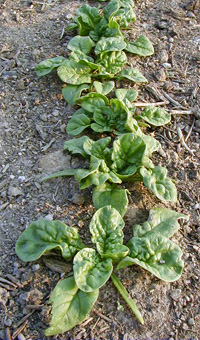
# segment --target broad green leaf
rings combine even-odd
[[[128,79],[134,82],[145,83],[149,82],[148,81],[142,74],[140,71],[131,67],[131,68],[126,69],[122,70],[122,72],[118,75],[119,79],[127,78]]]
[[[112,169],[114,169],[117,174],[122,175],[131,176],[135,174],[137,170],[138,167],[142,165],[144,154],[145,154],[146,146],[142,138],[132,133],[128,133],[123,135],[116,140],[115,140],[113,144],[112,161],[113,159]]]
[[[37,76],[42,77],[40,76],[44,76],[52,72],[54,69],[59,67],[66,59],[67,58],[61,57],[57,57],[49,59],[48,59],[41,62],[37,65],[36,66],[35,68]]]
[[[128,205],[127,189],[118,189],[118,188],[107,183],[103,185],[99,187],[94,188],[93,193],[92,200],[93,198],[93,203],[96,209],[97,210],[105,206],[109,205],[116,209],[121,215],[123,217],[126,212]]]
[[[121,8],[115,13],[114,18],[119,22],[120,26],[124,28],[128,28],[130,23],[131,22],[135,22],[136,18],[135,12],[134,12],[132,8],[128,7],[124,8]]]
[[[161,144],[153,137],[150,135],[145,135],[144,133],[140,133],[139,131],[138,135],[142,138],[146,145],[146,150],[145,154],[146,156],[150,156],[152,153],[156,151],[160,148],[161,148]]]
[[[125,50],[131,53],[146,57],[146,56],[150,56],[150,55],[154,54],[154,49],[152,44],[148,38],[142,35],[136,40],[137,41],[133,43],[131,42],[127,42],[127,46],[126,46]]]
[[[133,0],[120,0],[120,6],[124,8],[133,8],[134,7],[134,3]]]
[[[130,250],[129,254],[128,259],[124,259],[118,264],[117,269],[123,268],[128,265],[134,264],[138,265],[147,270],[159,278],[163,280],[168,282],[172,282],[179,279],[181,275],[183,268],[184,264],[181,258],[182,256],[182,252],[178,246],[167,238],[163,236],[159,233],[153,233],[145,237],[138,238],[134,236],[129,242],[127,246]]]
[[[96,244],[97,251],[101,256],[103,258],[110,258],[115,261],[126,256],[128,252],[128,248],[125,246],[123,246],[123,237],[124,237],[122,229],[124,228],[124,222],[121,216],[118,211],[109,205],[110,206],[105,206],[99,209],[93,216],[89,226],[92,237],[92,242]]]
[[[113,113],[112,116],[112,120],[114,121],[114,125],[116,130],[122,132],[135,132],[138,130],[138,126],[137,122],[132,116],[132,114],[120,100],[116,99],[111,99],[110,101],[110,105]]]
[[[126,54],[122,51],[115,51],[113,52],[105,52],[101,53],[100,58],[100,63],[102,66],[103,67],[99,69],[99,73],[102,75],[107,74],[107,73],[113,75],[120,72],[122,68],[127,62],[127,58]]]
[[[113,116],[113,112],[110,107],[106,106],[102,106],[96,109],[95,109],[93,117],[95,123],[91,124],[91,127],[94,131],[99,132],[108,131],[112,131],[114,127],[115,121],[114,117]]]
[[[59,221],[51,221],[44,219],[43,219],[32,222],[30,225],[20,236],[16,244],[16,252],[22,261],[26,262],[30,261],[34,261],[38,259],[46,252],[52,249],[60,249],[63,257],[67,260],[71,259],[75,254],[76,252],[84,247],[82,243],[77,229],[70,227]]]
[[[88,155],[91,155],[91,150],[93,142],[94,143],[90,138],[86,136],[82,136],[82,137],[74,139],[69,140],[64,143],[64,150],[68,150],[69,151],[73,153],[71,154],[80,154],[84,157],[86,158],[90,156]]]
[[[106,20],[109,21],[112,17],[118,10],[120,6],[118,0],[112,0],[104,7],[103,12],[103,14]]]
[[[91,83],[91,74],[90,76],[91,70],[89,66],[83,64],[83,62],[77,62],[73,60],[65,60],[60,67],[58,67],[57,71],[58,75],[63,82],[68,83],[74,85],[80,85],[86,83]]]
[[[161,126],[166,124],[170,122],[171,120],[171,115],[164,109],[156,107],[152,107],[148,106],[150,107],[146,107],[142,112],[139,117],[146,121],[152,125],[157,126]]]
[[[140,170],[140,174],[142,175],[143,179],[144,185],[156,195],[160,200],[167,201],[176,202],[177,200],[177,192],[175,184],[173,183],[171,179],[167,177],[167,169],[163,167],[156,166],[156,167],[150,170],[145,169],[147,168],[142,167]]]
[[[94,59],[80,51],[81,50],[75,50],[70,53],[69,60],[73,60],[77,62],[82,61],[87,62],[89,67],[94,64]],[[97,68],[97,65],[94,67]],[[93,68],[93,67],[94,66],[90,67]]]
[[[124,37],[120,29],[120,27],[118,23],[114,20],[110,20],[105,31],[103,35],[105,38],[112,37],[119,37],[123,38]]]
[[[90,93],[81,98],[80,99],[81,105],[83,109],[89,112],[91,112],[93,113],[95,109],[101,106],[103,106],[108,105],[108,101],[107,97],[101,94],[94,92],[90,92]]]
[[[109,278],[113,270],[112,261],[109,257],[109,259],[102,260],[95,250],[90,248],[84,248],[75,255],[73,263],[74,276],[76,283],[79,288],[80,289],[85,292],[91,292],[96,290],[104,285]]]
[[[68,49],[72,51],[77,51],[77,50],[82,52],[87,55],[88,54],[89,54],[92,48],[95,44],[94,43],[90,38],[91,37],[85,36],[87,37],[81,36],[74,36],[69,42],[67,46]]]
[[[99,22],[102,18],[99,13],[99,12],[98,8],[89,6],[90,5],[85,4],[77,10],[77,21],[79,28],[79,35],[84,36],[85,36],[89,35],[90,31],[94,29],[95,27]]]
[[[102,83],[98,81],[94,81],[93,84],[94,87],[97,92],[98,93],[104,95],[106,95],[112,91],[115,85],[116,84],[112,81],[107,82],[103,83]]]
[[[66,101],[67,102],[72,105],[76,105],[76,104],[80,97],[83,90],[87,90],[89,89],[89,85],[85,84],[81,84],[83,85],[69,85],[63,88],[62,90],[62,94],[64,98]]]
[[[179,219],[184,219],[188,221],[189,217],[181,213],[176,213],[178,212],[165,208],[154,208],[149,211],[149,216],[148,220],[141,225],[134,225],[133,228],[133,236],[138,238],[147,236],[154,233],[157,234],[161,234],[162,236],[170,238],[173,234],[177,232],[180,227],[180,226],[178,222]]]
[[[108,23],[106,19],[104,18],[102,18],[97,24],[94,28],[94,30],[90,31],[90,33],[89,34],[93,41],[98,42],[103,35],[104,37],[105,31],[107,29],[108,25]]]
[[[53,304],[52,309],[52,318],[50,322],[50,326],[45,332],[45,336],[50,336],[55,335],[66,332],[71,329],[75,326],[83,321],[91,310],[99,295],[99,290],[94,291],[89,293],[85,293],[78,288],[75,282],[74,277],[70,277],[59,282],[54,289],[52,293],[49,301]]]
[[[78,26],[76,22],[71,22],[73,23],[69,23],[69,24],[65,29],[65,31],[72,31],[78,28]]]
[[[98,55],[104,52],[117,51],[121,51],[126,48],[126,44],[123,37],[107,37],[109,38],[102,37],[96,45],[95,50],[95,54]]]
[[[124,101],[124,99],[128,99],[131,102],[135,101],[136,97],[137,99],[138,93],[136,90],[132,89],[120,88],[122,89],[116,89],[115,93],[117,98],[121,101]]]
[[[66,128],[66,132],[70,135],[74,136],[78,135],[88,127],[90,126],[90,122],[91,122],[90,118],[84,114],[78,114],[80,115],[76,115],[70,119],[68,123]]]
[[[102,138],[96,141],[92,144],[91,153],[94,156],[100,159],[102,159],[106,160],[110,155],[110,149],[107,148],[111,141],[111,137],[105,137],[107,138]]]

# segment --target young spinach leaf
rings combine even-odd
[[[91,121],[89,117],[87,115],[83,114],[78,114],[80,115],[75,115],[75,116],[71,118],[67,125],[66,130],[66,132],[70,135],[74,136],[78,135],[88,127],[90,126]]]
[[[79,51],[87,55],[88,54],[91,52],[92,47],[96,46],[95,45],[94,42],[89,38],[91,37],[85,36],[74,36],[69,42],[67,48],[72,51]]]
[[[132,68],[129,68],[122,70],[118,77],[119,79],[123,79],[125,78],[134,82],[145,83],[149,82],[148,81],[142,74],[140,71],[131,67]]]
[[[109,22],[111,18],[116,14],[120,7],[119,2],[119,0],[111,0],[104,8],[103,10],[103,14],[106,20]]]
[[[67,102],[72,105],[76,105],[77,102],[80,98],[82,91],[87,90],[91,87],[90,86],[86,84],[81,84],[83,85],[69,85],[63,88],[62,90],[62,94],[64,98],[66,101]]]
[[[91,68],[86,65],[85,65],[83,61],[77,62],[73,60],[65,60],[62,64],[62,65],[58,67],[57,71],[58,75],[63,82],[74,85],[80,85],[86,83],[91,83]]]
[[[66,58],[62,57],[56,57],[54,58],[48,59],[41,62],[37,65],[36,66],[35,70],[38,77],[44,76],[50,73],[55,69],[59,67],[65,60],[66,62]]]
[[[101,94],[105,96],[106,95],[112,91],[115,85],[116,84],[112,81],[107,82],[103,83],[102,83],[98,81],[94,81],[93,84],[94,87],[97,93]]]
[[[107,37],[109,38],[102,37],[96,45],[95,49],[95,53],[97,56],[102,53],[114,51],[121,51],[126,48],[126,44],[123,37],[119,36],[121,37],[116,36],[118,37]]]
[[[139,116],[141,118],[146,121],[152,125],[157,126],[161,126],[166,124],[170,122],[171,120],[171,115],[164,109],[156,107],[154,107],[148,106],[150,107],[146,107]]]
[[[73,153],[71,154],[81,154],[83,157],[88,158],[91,154],[91,152],[92,144],[95,142],[86,136],[82,136],[82,137],[70,140],[65,142],[64,145],[64,150],[68,150],[69,151]]]
[[[154,54],[154,49],[152,44],[148,38],[142,35],[136,40],[137,41],[133,43],[131,42],[127,42],[127,46],[126,46],[125,50],[131,53],[146,57],[147,56],[152,56],[150,55]]]

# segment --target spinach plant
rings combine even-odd
[[[24,261],[34,261],[40,258],[41,255],[52,249],[60,249],[63,257],[67,262],[73,258],[73,275],[69,276],[58,283],[51,294],[50,301],[53,304],[52,309],[52,317],[49,328],[45,331],[45,335],[49,336],[65,332],[72,328],[83,321],[91,310],[98,297],[100,288],[111,278],[114,284],[133,312],[141,324],[145,322],[135,303],[131,298],[125,288],[113,272],[113,266],[117,264],[116,270],[132,265],[138,265],[152,273],[159,278],[165,281],[171,282],[177,280],[180,276],[183,268],[182,253],[179,247],[169,239],[179,228],[178,218],[188,219],[185,215],[174,212],[164,208],[155,208],[151,210],[148,221],[140,225],[133,226],[133,238],[128,242],[127,246],[123,245],[123,234],[124,222],[120,213],[110,205],[106,205],[96,211],[92,218],[89,227],[92,236],[91,240],[96,249],[88,247],[82,243],[77,228],[70,227],[59,221],[51,221],[43,219],[33,222],[21,235],[16,244],[16,254]],[[95,198],[97,206],[101,205],[102,199],[98,194]],[[123,208],[120,212],[127,207],[124,201]],[[112,200],[111,196],[116,194],[112,193],[110,197],[110,201]]]

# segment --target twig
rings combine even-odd
[[[13,332],[12,336],[12,340],[14,340],[25,328],[28,322],[28,320],[26,320],[22,325]]]
[[[16,328],[18,327],[26,321],[35,311],[36,310],[32,311],[25,316],[17,323]]]
[[[32,310],[41,310],[42,309],[44,305],[27,305],[26,308]]]
[[[8,326],[5,330],[5,340],[12,340],[10,332],[10,328],[9,330]]]
[[[164,102],[149,103],[141,103],[143,102],[134,103],[134,106],[137,107],[143,107],[154,106],[158,106],[167,105],[170,103],[167,101],[162,101]]]
[[[22,287],[21,283],[13,276],[10,274],[6,274],[5,277],[9,279],[9,280],[15,284],[20,288]]]
[[[183,109],[186,107],[183,107],[180,103],[176,101],[166,93],[163,91],[164,96],[171,102],[173,106],[178,107]]]
[[[106,321],[110,323],[112,323],[116,324],[116,322],[115,322],[111,319],[105,316],[101,313],[96,310],[93,309],[92,312],[93,312],[98,316]]]
[[[0,206],[0,211],[4,210],[9,204],[9,202],[7,202],[1,205]]]
[[[190,115],[194,113],[190,110],[171,110],[170,113],[174,115]]]
[[[17,288],[16,284],[13,283],[1,277],[0,278],[0,283],[8,284],[9,285],[15,289]]]
[[[189,138],[192,132],[194,126],[195,120],[195,118],[194,118],[191,126],[185,139],[186,142]]]
[[[160,101],[164,101],[165,99],[163,95],[162,95],[158,89],[152,86],[147,85],[146,84],[145,89],[154,96],[156,100]]]
[[[182,131],[180,127],[177,127],[177,131],[179,139],[180,139],[180,143],[181,143],[183,147],[185,147],[186,150],[193,156],[194,156],[194,151],[196,150],[191,150],[187,145],[185,142],[184,137]]]

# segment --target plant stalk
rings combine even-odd
[[[128,292],[117,277],[114,273],[112,273],[111,278],[113,283],[119,292],[131,309],[135,315],[136,317],[143,326],[144,324],[144,320],[137,306],[132,298],[130,297]]]

